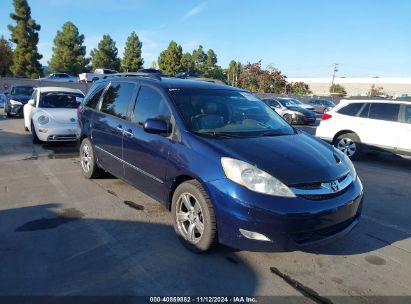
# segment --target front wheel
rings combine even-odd
[[[97,165],[93,149],[91,143],[89,139],[85,138],[81,143],[80,148],[80,160],[82,172],[84,176],[88,179],[91,179],[99,177],[103,174],[103,170]]]
[[[172,200],[172,210],[174,226],[174,229],[183,245],[190,250],[196,253],[202,253],[210,250],[213,245],[217,243],[217,232],[215,214],[210,198],[200,183],[195,180],[190,180],[179,185],[175,191]]]
[[[293,121],[292,118],[293,117],[289,114],[286,114],[283,116],[284,118],[287,122],[287,123],[291,125]]]
[[[351,159],[356,159],[359,157],[361,150],[361,142],[359,138],[356,134],[352,133],[346,133],[337,137],[337,138],[334,143],[334,146],[349,157]]]
[[[6,112],[6,114],[7,118],[11,118],[13,116],[9,113],[11,112]]]

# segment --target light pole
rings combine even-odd
[[[331,87],[332,85],[332,93],[334,93],[334,83],[336,72],[338,72],[338,68],[339,64],[338,63],[334,63],[333,66],[333,73]]]

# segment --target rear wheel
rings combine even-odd
[[[11,118],[13,116],[9,113],[11,112],[6,112],[6,114],[7,118]]]
[[[202,253],[210,250],[212,246],[216,244],[217,240],[217,232],[215,214],[210,198],[200,183],[195,180],[190,180],[179,185],[175,191],[172,200],[172,211],[175,231],[183,245],[190,250],[196,253]]]
[[[103,170],[97,165],[93,149],[90,140],[86,138],[81,142],[80,149],[80,161],[83,175],[87,178],[90,179],[96,178],[100,177],[103,173]]]
[[[356,159],[359,157],[361,150],[361,142],[359,138],[356,134],[352,133],[346,133],[337,137],[337,138],[334,143],[334,146],[349,157],[351,159]]]

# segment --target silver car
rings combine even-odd
[[[316,116],[315,112],[302,107],[298,106],[293,102],[288,99],[263,99],[262,101],[284,118],[289,124],[308,124],[316,122]]]
[[[53,73],[45,77],[39,79],[39,80],[44,81],[48,81],[65,82],[78,82],[79,80],[79,78],[68,74],[66,73]]]

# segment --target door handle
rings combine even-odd
[[[127,129],[129,130],[124,130],[124,134],[129,137],[133,137],[133,133],[131,129]]]
[[[123,132],[124,130],[121,125],[118,125],[116,128],[118,131]]]

